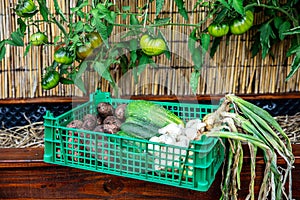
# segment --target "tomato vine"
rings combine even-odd
[[[169,51],[168,42],[157,27],[178,26],[188,26],[194,28],[189,36],[188,45],[194,65],[194,71],[191,77],[191,88],[196,91],[205,54],[209,53],[213,58],[223,36],[229,37],[233,34],[242,34],[250,29],[254,30],[253,43],[251,50],[253,57],[261,52],[263,58],[272,53],[270,48],[277,43],[291,38],[292,42],[286,53],[287,57],[294,56],[291,68],[286,80],[290,79],[300,67],[300,32],[298,8],[299,0],[289,0],[282,2],[275,0],[258,3],[252,0],[233,0],[229,1],[223,0],[214,0],[208,1],[198,0],[194,2],[194,10],[200,7],[206,9],[206,16],[197,23],[189,23],[189,14],[183,0],[173,0],[179,13],[186,23],[173,23],[170,17],[161,18],[161,14],[164,10],[165,0],[147,0],[146,4],[137,8],[138,12],[132,13],[130,6],[124,5],[120,8],[115,5],[115,1],[109,0],[78,0],[75,6],[70,8],[71,14],[67,17],[62,10],[58,0],[54,0],[55,13],[51,13],[45,0],[18,0],[14,10],[19,16],[17,20],[18,24],[16,31],[12,32],[9,38],[0,41],[0,61],[6,54],[6,45],[26,47],[25,56],[29,51],[32,45],[50,45],[59,46],[63,44],[63,49],[67,51],[72,60],[66,63],[54,61],[52,65],[46,68],[46,72],[54,69],[60,72],[61,80],[71,80],[62,82],[73,83],[83,91],[85,91],[84,84],[81,78],[87,67],[91,66],[115,88],[115,81],[110,74],[110,66],[118,64],[125,74],[129,69],[133,69],[136,81],[138,76],[144,69],[146,64],[157,67],[152,57],[164,53],[168,59],[172,55]],[[24,37],[31,26],[35,27],[37,33],[41,33],[39,26],[46,24],[55,24],[62,33],[52,38],[42,36],[43,40],[38,41],[39,37],[34,38],[32,43],[24,44]],[[122,37],[123,41],[116,43],[110,43],[109,39],[115,26],[125,27],[127,31]],[[101,46],[89,48],[90,42],[86,35],[97,32],[101,38]],[[253,17],[249,13],[256,15],[260,12],[264,13],[266,20],[259,24],[253,24]],[[140,48],[140,37],[146,33],[152,40],[146,44],[148,50]],[[155,20],[150,20],[148,12],[150,6],[155,6]],[[121,16],[123,20],[129,18],[130,24],[116,23],[117,16]],[[162,51],[155,53],[151,45],[163,47]],[[42,20],[34,20],[33,17],[37,12],[42,16]],[[251,16],[250,21],[244,20],[245,16]],[[77,49],[88,50],[81,54]],[[208,21],[212,23],[210,27],[205,27]],[[218,32],[220,27],[224,28],[222,33]],[[239,23],[238,29],[233,25]],[[95,54],[94,48],[100,53]],[[227,24],[231,31],[226,28]]]

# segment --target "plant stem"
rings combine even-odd
[[[283,9],[279,7],[271,6],[265,4],[261,4],[253,3],[251,4],[249,4],[245,6],[245,10],[249,9],[247,8],[256,7],[262,7],[271,9],[280,11],[281,12],[285,14],[294,24],[294,26],[298,26],[299,24],[298,25],[298,20],[296,19],[292,16],[291,15],[290,13]]]

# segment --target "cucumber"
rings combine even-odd
[[[184,122],[176,115],[170,111],[164,108],[164,107],[149,101],[143,100],[137,100],[129,103],[126,108],[125,113],[125,118],[135,118],[145,122],[147,122],[154,125],[159,128],[165,127],[167,125],[171,123],[180,124],[184,126]]]
[[[126,133],[132,137],[134,137],[144,139],[149,139],[154,136],[158,135],[158,129],[152,127],[145,124],[141,124],[130,122],[125,121],[121,126],[121,131],[125,132]]]

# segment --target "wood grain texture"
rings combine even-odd
[[[29,148],[25,149],[0,149],[0,199],[117,199],[133,199],[137,200],[148,199],[171,200],[171,199],[186,200],[190,199],[213,200],[218,199],[221,194],[220,186],[221,182],[221,170],[217,175],[216,179],[210,189],[206,192],[200,192],[137,180],[83,170],[55,165],[48,164],[43,162],[43,148]],[[300,185],[300,163],[299,159],[300,153],[300,145],[294,145],[294,153],[296,157],[295,169],[293,171],[293,199],[300,199],[300,190],[298,189]],[[239,199],[245,199],[248,193],[248,184],[250,180],[249,155],[245,151],[244,167],[241,175],[242,187],[239,193]],[[256,188],[256,193],[259,189],[259,185],[262,178],[264,166],[263,160],[261,156],[258,157]],[[279,158],[279,164],[284,164],[283,160]]]

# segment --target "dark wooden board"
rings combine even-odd
[[[72,168],[49,164],[43,162],[43,148],[26,148],[24,149],[0,149],[0,199],[121,199],[134,199],[136,200],[149,199],[169,200],[174,199],[182,200],[191,199],[199,199],[203,200],[210,199],[218,199],[221,194],[220,186],[222,174],[219,172],[211,188],[206,192],[200,192],[184,189],[143,181],[88,171]],[[293,174],[293,199],[300,199],[300,163],[299,159],[300,153],[300,145],[294,145],[294,153],[297,157]],[[239,199],[245,199],[248,193],[248,185],[250,178],[249,157],[246,153],[245,157],[243,171],[241,175],[242,185],[239,195]],[[262,157],[258,157],[256,191],[259,191],[259,184],[262,178],[264,164]],[[285,162],[280,159],[279,163]]]

